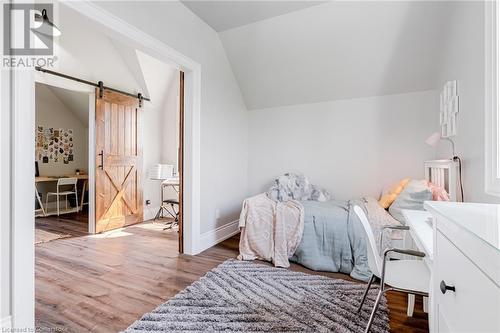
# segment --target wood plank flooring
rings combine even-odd
[[[238,253],[238,238],[234,237],[196,256],[181,255],[177,254],[177,235],[175,231],[163,231],[163,224],[155,223],[143,223],[114,232],[98,235],[61,239],[35,246],[36,252],[36,320],[39,331],[46,330],[68,332],[117,332],[126,328],[143,314],[170,298],[226,259],[235,257]],[[406,318],[406,296],[392,292],[388,297],[390,312],[390,324],[392,332],[427,332],[427,315],[422,312],[421,300],[417,299],[416,310],[413,318]],[[322,273],[310,271],[299,265],[292,265],[291,269],[338,278],[349,279],[347,275],[332,273]]]
[[[67,234],[73,237],[79,237],[84,236],[88,234],[88,214],[85,210],[81,212],[77,213],[64,214],[59,216],[55,215],[50,216],[46,217],[37,217],[35,220],[35,229],[37,229],[60,234]]]

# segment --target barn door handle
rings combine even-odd
[[[104,154],[102,149],[101,152],[97,155],[99,155],[101,159],[101,164],[97,167],[100,168],[102,170],[104,170]]]

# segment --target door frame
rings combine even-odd
[[[35,107],[35,70],[11,70],[10,87],[1,86],[2,90],[6,90],[9,97],[11,115],[11,185],[10,189],[11,233],[11,305],[12,325],[16,328],[34,328],[35,285],[34,238],[34,209],[26,209],[26,199],[33,196],[35,149],[34,145]],[[110,36],[125,44],[145,52],[163,61],[176,64],[178,69],[185,73],[184,124],[184,159],[183,228],[183,241],[184,253],[194,255],[201,252],[200,241],[200,119],[201,97],[201,65],[160,41],[113,15],[87,0],[61,3],[109,30]]]
[[[93,87],[77,82],[65,79],[45,73],[36,71],[35,74],[35,82],[51,86],[69,90],[89,95],[88,96],[88,128],[87,132],[88,154],[88,167],[87,165],[88,175],[87,185],[88,191],[88,234],[95,234],[95,198],[94,194],[95,188],[95,90]]]

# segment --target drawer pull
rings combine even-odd
[[[440,289],[443,294],[444,294],[449,290],[454,292],[456,291],[454,286],[450,286],[446,285],[447,284],[443,281],[441,281],[440,285]]]

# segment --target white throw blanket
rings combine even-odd
[[[240,254],[237,259],[248,260],[261,259],[273,262],[276,267],[290,267],[288,258],[292,256],[299,245],[301,240],[304,226],[304,208],[300,202],[293,200],[282,202],[276,202],[270,199],[264,193],[244,200],[240,218],[239,226],[241,230],[240,241]]]

